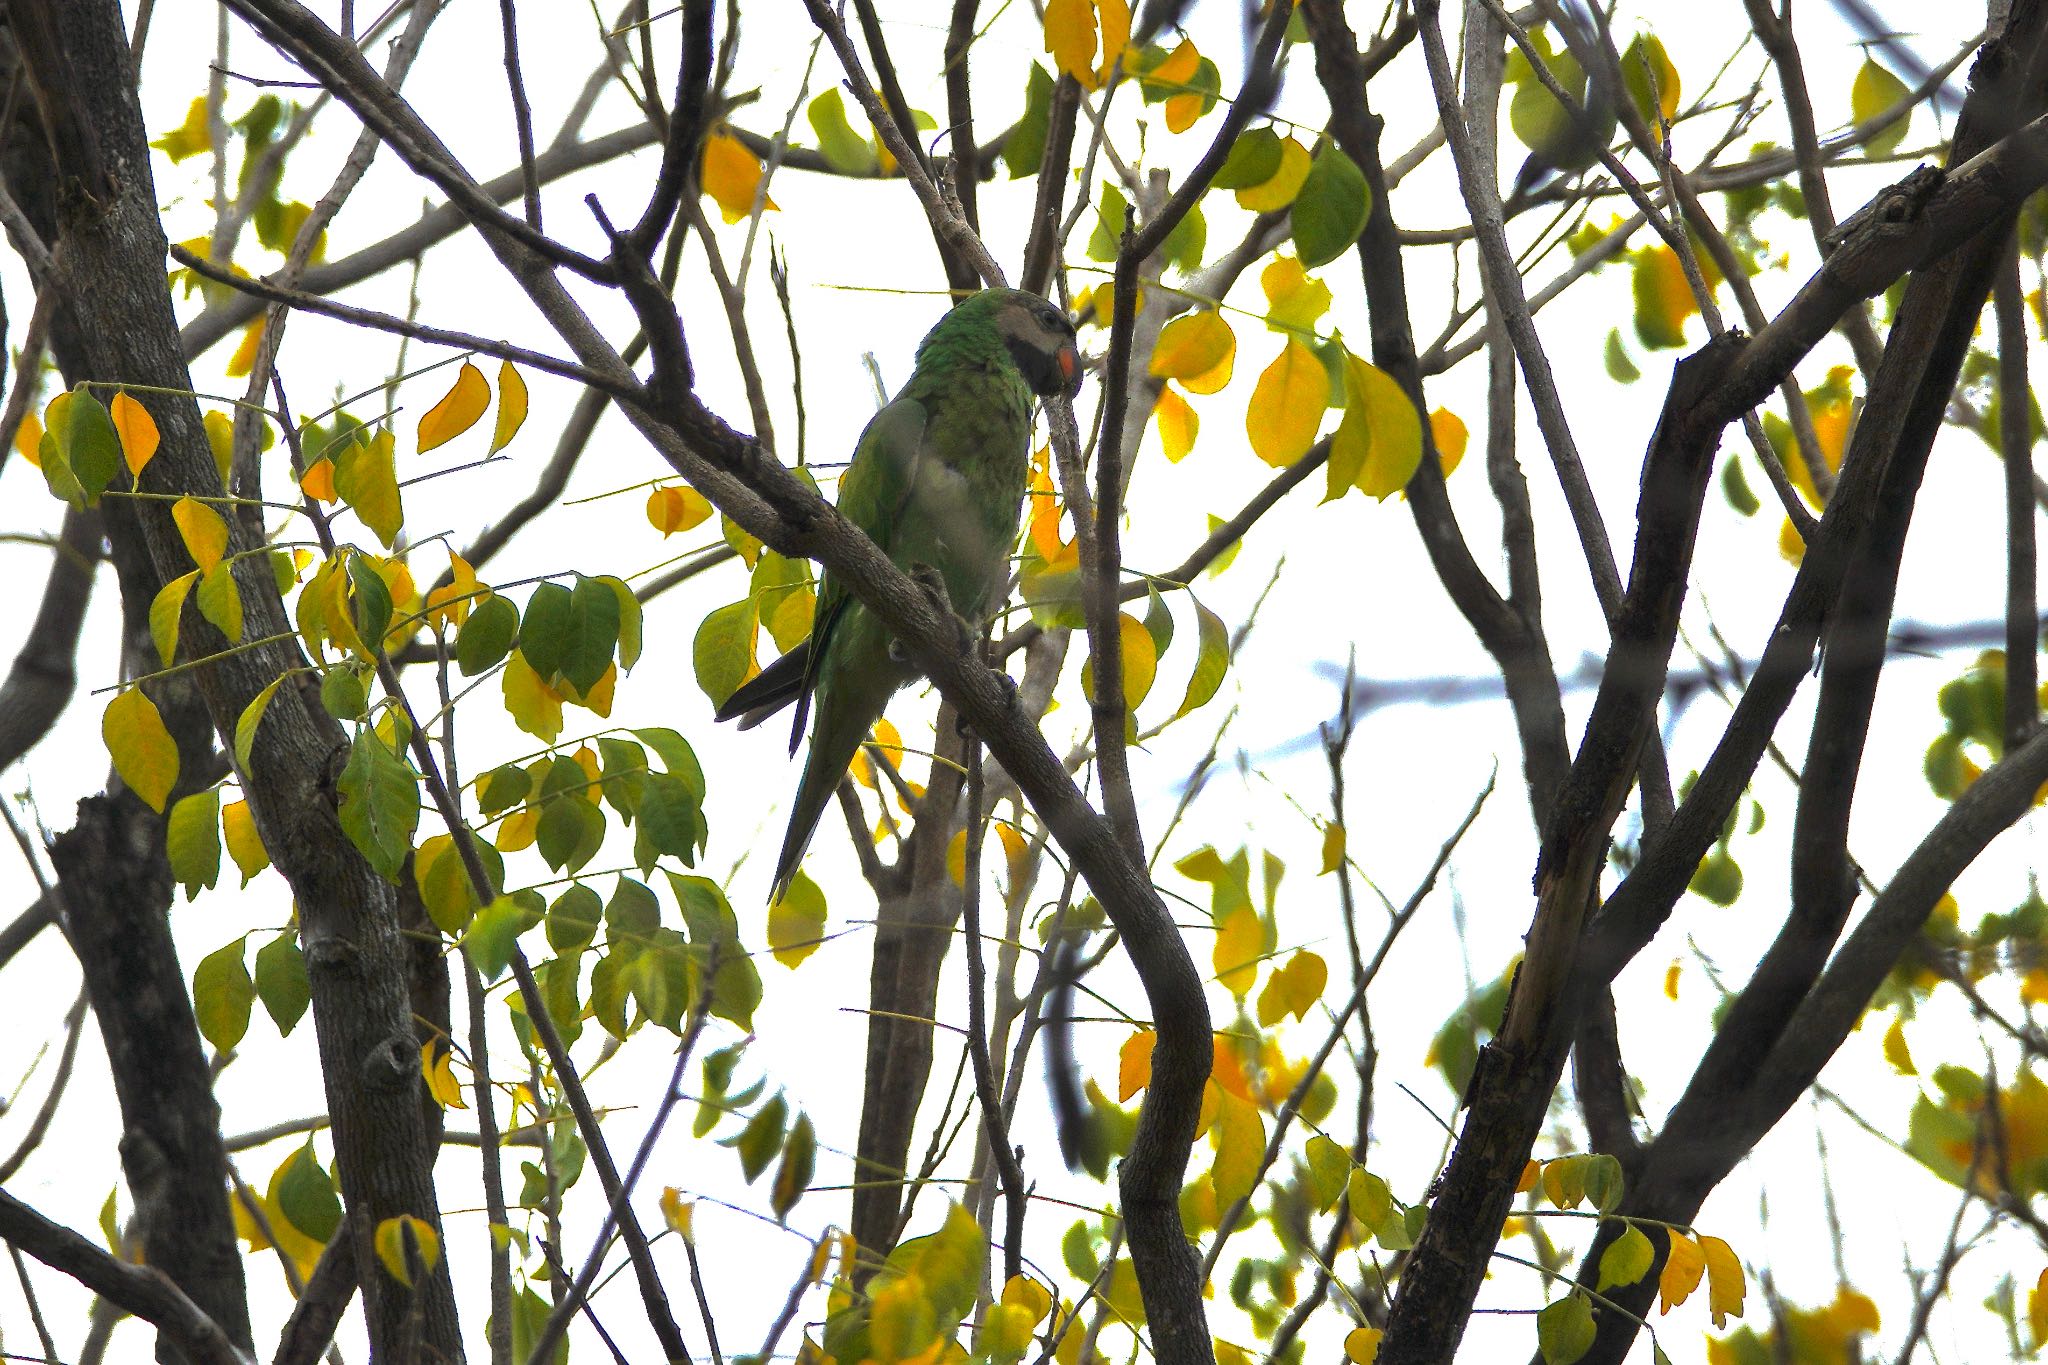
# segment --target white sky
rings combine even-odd
[[[1355,644],[1364,677],[1489,673],[1488,661],[1434,582],[1404,506],[1347,500],[1318,509],[1315,479],[1252,535],[1231,571],[1196,588],[1203,602],[1235,623],[1284,557],[1281,581],[1218,699],[1132,758],[1149,834],[1157,837],[1187,772],[1233,706],[1225,760],[1164,855],[1168,862],[1207,842],[1285,859],[1279,939],[1341,957],[1333,882],[1312,879],[1328,779],[1308,736],[1336,703],[1323,671]],[[1404,898],[1499,758],[1502,785],[1451,867],[1467,938],[1441,889],[1407,933],[1372,999],[1383,1068],[1372,1169],[1418,1200],[1442,1151],[1438,1121],[1393,1086],[1401,1081],[1440,1116],[1453,1098],[1421,1059],[1469,975],[1490,980],[1520,945],[1533,851],[1508,714],[1495,702],[1442,709],[1390,708],[1367,714],[1351,751],[1350,851],[1394,900]],[[860,353],[873,351],[892,390],[939,307],[929,236],[901,184],[851,184],[790,173],[776,179],[765,228],[789,253],[815,461],[842,460],[874,404]],[[689,638],[703,612],[745,591],[729,566],[650,608],[645,658],[621,688],[613,723],[674,725],[696,745],[712,782],[709,875],[725,878],[749,943],[760,944],[766,869],[794,777],[774,725],[746,736],[714,728],[689,666]],[[1780,915],[1790,790],[1774,777],[1759,787],[1770,823],[1737,843],[1750,891],[1729,911],[1690,899],[1619,983],[1625,1052],[1653,1117],[1674,1097],[1707,1034],[1713,995],[1693,948],[1738,981]],[[832,940],[794,974],[763,958],[765,997],[742,1075],[765,1074],[821,1120],[820,1184],[843,1182],[859,1094],[868,934]],[[1606,327],[1628,329],[1626,272],[1611,268],[1540,319],[1619,558],[1627,559],[1636,474],[1674,352],[1635,354],[1645,377],[1620,388],[1599,367]],[[1129,498],[1128,562],[1168,567],[1269,477],[1240,435],[1250,380],[1279,348],[1253,321],[1238,320],[1238,383],[1196,401],[1203,436],[1186,463],[1169,468],[1150,442]],[[1937,448],[1900,591],[1899,616],[1933,623],[1993,617],[2002,607],[1999,469],[1975,437],[1946,432]],[[1954,1192],[1830,1112],[1825,1117],[1852,1281],[1885,1310],[1884,1346],[1900,1340],[1909,1301],[1900,1263],[1929,1264],[1946,1230]],[[1700,1218],[1804,1307],[1833,1297],[1811,1124],[1786,1123],[1710,1201]],[[1963,665],[1960,657],[1896,664],[1885,686],[1851,846],[1880,880],[1942,809],[1919,776],[1920,754],[1939,727],[1932,691]],[[495,175],[514,159],[492,7],[472,3],[440,21],[408,93],[474,174]],[[87,1229],[118,1174],[111,1095],[92,1031],[52,1139],[10,1189],[50,1215]],[[1713,620],[1753,658],[1789,582],[1770,509],[1745,522],[1710,492],[1689,629]],[[493,582],[568,569],[633,575],[704,539],[707,527],[662,543],[633,493],[551,512],[485,572]],[[752,1350],[806,1254],[803,1241],[746,1215],[702,1207],[696,1222],[727,1353]],[[575,394],[568,384],[530,373],[534,415],[508,463],[407,489],[407,534],[466,540],[525,492]],[[559,351],[502,273],[473,242],[438,249],[418,284],[422,319]],[[219,1089],[233,1133],[318,1110],[308,1025],[281,1043],[261,1011]],[[1548,637],[1567,671],[1605,637],[1527,410],[1522,445],[1542,536]],[[54,830],[104,781],[98,698],[80,697],[42,748],[0,780]],[[393,365],[391,343],[302,316],[292,322],[282,362],[297,410],[371,385]],[[526,7],[519,18],[539,139],[544,143],[582,78],[591,19],[583,6]],[[805,65],[795,5],[758,3],[746,12],[738,89],[762,87],[744,125],[772,133]],[[213,26],[159,10],[143,74],[148,126],[168,129],[203,86]],[[284,882],[266,872],[244,893],[220,889],[173,915],[187,965],[248,929],[261,944],[290,913]],[[77,972],[59,938],[46,934],[8,973],[43,992],[0,1041],[0,1087],[12,1088],[70,1000]],[[2016,1244],[1966,1260],[1932,1342],[1949,1361],[2003,1353],[1975,1306],[2006,1270],[2031,1283],[2040,1256]],[[1483,366],[1471,362],[1429,389],[1472,426],[1472,456],[1450,485],[1469,542],[1491,570],[1498,525],[1482,477]],[[473,1156],[451,1148],[440,1174],[450,1236],[472,1339],[481,1353],[483,1230]],[[1010,5],[978,47],[982,136],[1012,113],[1039,36],[1027,6]],[[587,251],[602,248],[580,196],[594,190],[616,221],[634,215],[654,162],[645,157],[546,191],[549,229]],[[1862,1113],[1900,1136],[1917,1083],[1884,1067],[1873,1028],[1851,1038],[1826,1079]],[[1692,94],[1735,45],[1740,6],[1648,7]],[[331,237],[337,257],[410,220],[426,192],[385,153]],[[661,1145],[639,1204],[648,1222],[664,1183],[736,1197],[735,1157],[687,1135],[687,1105]],[[1845,121],[1855,51],[1824,4],[1798,10],[1822,129]],[[1956,886],[1966,923],[2019,901],[2039,839],[2031,819]],[[629,487],[667,472],[624,424],[609,416],[569,487],[571,500]],[[705,394],[742,425],[746,410],[715,301],[699,290],[682,300]],[[888,36],[917,106],[944,107],[932,82],[944,26],[925,5],[889,5]],[[1414,50],[1373,89],[1390,159],[1434,123]],[[650,1106],[670,1061],[664,1046],[642,1038],[592,1082],[600,1104]],[[0,542],[0,639],[18,639],[33,609],[48,552]],[[757,254],[755,335],[784,448],[795,433],[780,326]],[[1442,154],[1396,191],[1394,210],[1406,228],[1463,222]],[[501,721],[490,686],[462,712],[469,773],[536,747]],[[812,874],[837,885],[831,928],[855,926],[872,911],[836,823],[813,851]],[[22,460],[0,476],[0,535],[54,529],[59,511]],[[286,192],[311,200],[346,150],[354,127],[337,109],[293,159]],[[1972,1063],[1980,1048],[1946,993],[1907,1032],[1921,1058]],[[409,455],[411,427],[446,381],[437,375],[401,392],[401,478],[477,458],[482,434],[425,457]],[[1020,1133],[1042,1196],[1096,1203],[1102,1189],[1059,1168],[1048,1127],[1027,1114]],[[1436,334],[1450,293],[1448,255],[1412,253],[1407,267],[1418,341]],[[998,179],[981,200],[997,258],[1017,260],[1032,185]],[[81,658],[88,689],[116,681],[115,589],[103,574]],[[157,162],[174,239],[204,230],[204,170]],[[1670,732],[1675,775],[1699,763],[1726,713],[1709,699],[1687,709]],[[1468,1333],[1465,1359],[1509,1358],[1530,1348],[1526,1318],[1481,1315]],[[1199,6],[1195,35],[1234,89],[1241,69],[1232,6]],[[1773,217],[1766,229],[1796,264],[1756,282],[1770,308],[1812,268],[1806,226]],[[1143,721],[1170,711],[1192,661],[1193,621],[1186,608]],[[1332,322],[1362,345],[1368,328],[1349,257],[1318,272],[1337,294]],[[1979,19],[1970,6],[1927,7],[1919,50],[1939,60]],[[285,1307],[273,1264],[248,1261],[259,1343],[272,1339]],[[635,1359],[646,1334],[624,1283],[597,1300],[605,1325]],[[1675,1361],[1699,1360],[1704,1298],[1666,1318],[1663,1347]],[[1502,1265],[1482,1303],[1531,1310],[1543,1301],[1534,1275]],[[38,1274],[61,1343],[82,1335],[84,1298]],[[1110,1086],[1123,1027],[1083,1028],[1083,1065]],[[1307,54],[1296,54],[1281,113],[1321,120]],[[791,1218],[806,1238],[845,1218],[844,1195],[817,1192]],[[238,28],[232,66],[249,77],[293,74]],[[1153,121],[1150,143],[1178,166],[1205,145],[1213,117],[1176,141]],[[402,312],[410,281],[395,271],[351,297]],[[0,915],[33,894],[19,859],[0,859]],[[1894,175],[1872,170],[1833,179],[1843,213]],[[1034,1214],[1032,1251],[1053,1265],[1066,1213]],[[32,1341],[13,1285],[0,1289],[6,1350]],[[890,712],[913,746],[930,704],[906,692]],[[5,1150],[40,1096],[48,1059],[0,1130]],[[1209,215],[1212,255],[1249,221],[1233,207]],[[291,1148],[279,1143],[240,1162],[259,1186]],[[195,366],[195,385],[223,393],[224,346]],[[1723,89],[1741,91],[1762,65],[1753,46],[1736,57]],[[145,1359],[147,1334],[131,1324],[116,1337],[114,1359]],[[582,289],[613,336],[626,335],[624,310]],[[1807,716],[1802,697],[1779,736],[1796,760]],[[631,116],[614,92],[588,126],[606,132]],[[682,1257],[664,1244],[672,1300],[687,1305]],[[1086,717],[1072,704],[1049,719],[1056,748]],[[1207,917],[1189,907],[1190,943],[1207,967]],[[1800,369],[1809,386],[1846,350],[1835,343]],[[1672,958],[1687,961],[1676,1006],[1659,993]],[[1140,1014],[1137,990],[1111,973],[1099,986]],[[1229,301],[1260,309],[1255,266]],[[580,1260],[593,1229],[574,1222],[564,1251]],[[1329,1312],[1311,1343],[1324,1350],[1344,1326]],[[950,1033],[938,1046],[939,1087],[958,1053]],[[1302,1053],[1322,1036],[1314,1018],[1288,1039]],[[639,1127],[622,1114],[612,1138],[629,1152]],[[813,92],[838,77],[829,52],[820,56]],[[721,249],[736,256],[744,228],[719,228]],[[960,987],[950,972],[941,999],[960,1018]],[[426,583],[444,561],[426,549],[415,572]],[[1235,1314],[1223,1305],[1211,1325],[1231,1337]],[[1908,147],[1936,135],[1922,112]],[[1753,1284],[1749,1323],[1769,1321]],[[253,97],[232,86],[231,117]],[[1575,728],[1588,700],[1567,698]]]

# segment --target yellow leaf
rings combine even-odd
[[[225,845],[242,876],[242,885],[246,886],[255,875],[270,865],[270,859],[257,831],[253,814],[246,800],[239,800],[223,805],[222,812]]]
[[[403,507],[395,473],[395,437],[388,429],[379,431],[367,442],[359,445],[337,472],[336,487],[339,498],[350,507],[387,549],[394,546],[397,533],[403,522]]]
[[[1318,875],[1324,875],[1338,870],[1344,864],[1346,853],[1346,839],[1344,827],[1335,821],[1326,824],[1323,831],[1321,865]]]
[[[1300,259],[1294,256],[1279,256],[1262,271],[1260,281],[1268,303],[1268,324],[1278,329],[1312,332],[1318,320],[1330,305],[1332,296],[1328,286],[1308,275]]]
[[[948,844],[945,859],[948,876],[955,886],[964,889],[966,884],[966,860],[967,832],[964,828],[955,832]]]
[[[224,488],[230,485],[233,448],[233,420],[225,413],[210,409],[202,415],[209,447]]]
[[[1375,1365],[1383,1333],[1381,1329],[1362,1325],[1347,1334],[1344,1343],[1345,1358],[1354,1365]]]
[[[1225,1091],[1216,1110],[1216,1119],[1209,1131],[1209,1139],[1217,1151],[1211,1172],[1218,1204],[1226,1207],[1249,1195],[1257,1186],[1266,1138],[1262,1116],[1254,1105]]]
[[[332,504],[337,500],[335,485],[335,470],[333,462],[323,455],[306,472],[300,480],[300,487],[307,496],[323,503]]]
[[[689,1241],[693,1239],[693,1217],[695,1201],[684,1199],[680,1190],[675,1187],[665,1187],[660,1197],[659,1204],[666,1225]]]
[[[437,1036],[428,1039],[420,1048],[420,1059],[422,1075],[430,1096],[442,1110],[468,1108],[461,1087],[452,1069],[452,1052],[445,1038]]]
[[[1306,950],[1296,952],[1283,966],[1273,972],[1257,1003],[1261,1026],[1269,1027],[1289,1013],[1303,1021],[1308,1010],[1321,996],[1327,984],[1327,965],[1319,955]]]
[[[183,607],[189,592],[198,580],[199,571],[193,570],[165,584],[153,600],[148,613],[149,630],[163,666],[169,668],[175,656]]]
[[[1147,368],[1153,376],[1178,380],[1193,393],[1214,393],[1229,383],[1234,363],[1235,339],[1230,325],[1214,310],[1203,310],[1174,319],[1163,327]]]
[[[208,98],[203,95],[192,100],[182,123],[151,143],[151,147],[164,151],[174,163],[209,149],[211,145]]]
[[[1169,461],[1177,463],[1191,451],[1199,431],[1199,418],[1189,403],[1169,385],[1163,385],[1154,409],[1154,418],[1165,454]]]
[[[1526,1161],[1516,1186],[1516,1194],[1525,1193],[1534,1188],[1540,1179],[1542,1167],[1540,1162],[1532,1159]]]
[[[820,946],[826,919],[826,902],[820,887],[799,870],[784,894],[768,909],[767,940],[775,959],[786,968],[794,969]]]
[[[186,495],[172,506],[171,513],[187,551],[203,573],[209,573],[220,564],[228,543],[228,529],[223,519],[209,507]]]
[[[439,1256],[439,1238],[430,1224],[408,1213],[381,1221],[376,1228],[372,1240],[378,1259],[389,1274],[409,1289],[413,1286],[413,1262],[416,1257],[419,1270],[430,1272],[437,1263]]]
[[[1201,59],[1199,51],[1191,40],[1184,38],[1177,47],[1146,75],[1146,83],[1156,89],[1168,89],[1187,86],[1199,72]]]
[[[528,409],[528,390],[523,378],[510,361],[502,361],[499,375],[499,400],[493,436],[488,454],[495,454],[512,440],[524,423]]]
[[[1156,675],[1157,649],[1152,637],[1142,623],[1128,613],[1119,613],[1119,635],[1122,672],[1122,691],[1127,715],[1133,712],[1148,693]],[[1083,667],[1083,687],[1086,694],[1093,695],[1092,665],[1091,661]]]
[[[528,807],[512,813],[500,824],[494,843],[502,853],[518,852],[533,845],[537,836],[539,812],[536,808]]]
[[[1047,0],[1044,17],[1044,50],[1052,56],[1059,70],[1074,77],[1085,89],[1095,89],[1098,85],[1093,62],[1097,44],[1097,20],[1094,7],[1089,0]]]
[[[1266,182],[1235,191],[1237,201],[1242,208],[1255,213],[1277,212],[1291,204],[1305,182],[1312,165],[1310,153],[1296,138],[1289,136],[1281,141],[1281,159],[1277,171]],[[1177,99],[1198,98],[1193,96],[1176,96]]]
[[[1681,963],[1679,959],[1674,958],[1667,967],[1664,979],[1664,992],[1668,999],[1675,1001],[1678,997],[1678,989],[1681,970]]]
[[[179,772],[178,750],[153,702],[137,687],[131,687],[117,694],[103,714],[102,736],[117,771],[125,783],[153,809],[162,814]]]
[[[1164,121],[1169,131],[1175,133],[1184,132],[1198,120],[1204,111],[1206,102],[1203,93],[1187,93],[1172,96],[1166,102],[1164,108]]]
[[[1708,1282],[1709,1305],[1716,1329],[1724,1328],[1728,1316],[1741,1317],[1746,1291],[1744,1272],[1732,1249],[1724,1240],[1709,1236],[1702,1236],[1698,1239]]]
[[[708,501],[695,490],[685,485],[657,487],[651,491],[647,500],[646,515],[651,525],[665,537],[676,532],[690,529],[708,519],[712,510]]]
[[[1778,540],[1778,550],[1783,559],[1795,566],[1802,562],[1805,545],[1803,538],[1789,518],[1783,519]]]
[[[1444,408],[1440,407],[1430,412],[1429,421],[1432,439],[1437,451],[1443,476],[1447,479],[1460,464],[1468,446],[1469,434],[1465,423],[1455,414]]]
[[[150,414],[142,404],[123,392],[117,392],[111,401],[109,412],[119,438],[125,462],[132,476],[139,476],[158,448],[160,441],[159,432]]]
[[[722,127],[705,140],[700,173],[700,184],[703,192],[710,194],[718,205],[725,223],[736,223],[750,216],[763,172],[762,164],[747,147]],[[764,200],[764,210],[774,210],[778,207],[771,198]]]
[[[1700,309],[1674,249],[1660,244],[1647,247],[1637,253],[1631,276],[1638,338],[1648,347],[1677,347],[1685,344],[1684,323]]]
[[[1348,483],[1371,497],[1382,499],[1404,488],[1421,461],[1421,419],[1415,407],[1396,381],[1378,368],[1347,352],[1345,362],[1347,401],[1344,417],[1332,439],[1325,500],[1341,495]]]
[[[1128,0],[1096,0],[1099,21],[1101,54],[1096,73],[1096,86],[1106,81],[1117,62],[1124,54],[1129,41],[1132,16]]]
[[[1257,910],[1249,905],[1240,905],[1226,916],[1219,929],[1213,955],[1216,979],[1241,1001],[1255,979],[1258,964],[1266,949],[1266,931]]]
[[[1042,446],[1032,457],[1028,487],[1030,506],[1028,523],[1031,546],[1044,560],[1052,561],[1058,558],[1064,548],[1059,532],[1061,507],[1050,476],[1050,447]]]
[[[425,602],[430,626],[438,631],[450,625],[459,626],[467,620],[473,606],[492,595],[488,589],[482,588],[471,566],[461,555],[450,551],[451,581],[430,591]]]
[[[1304,343],[1290,338],[1276,360],[1260,375],[1247,408],[1246,428],[1255,453],[1270,465],[1285,467],[1301,457],[1312,446],[1325,409],[1328,395],[1328,376],[1319,358]]]
[[[506,709],[520,729],[551,744],[559,735],[563,726],[562,694],[539,678],[521,652],[514,650],[506,661],[502,676],[502,692]]]
[[[1152,1030],[1141,1029],[1134,1032],[1122,1045],[1119,1052],[1119,1103],[1126,1103],[1150,1084],[1152,1054],[1158,1037]]]
[[[15,434],[14,450],[33,467],[41,468],[40,446],[44,431],[42,421],[32,412],[25,412]]]
[[[1660,1313],[1668,1314],[1672,1308],[1682,1304],[1698,1287],[1705,1265],[1704,1253],[1698,1242],[1683,1233],[1672,1231],[1669,1235],[1669,1250],[1659,1281]]]
[[[1904,1075],[1917,1075],[1918,1072],[1903,1034],[1903,1019],[1895,1016],[1882,1041],[1883,1054],[1894,1070]]]
[[[2033,1287],[2028,1291],[2027,1316],[2031,1334],[2035,1343],[2048,1342],[2048,1268],[2044,1268]]]
[[[228,378],[246,377],[253,368],[263,338],[265,323],[260,316],[245,329],[241,341],[228,362],[225,373]]]
[[[417,451],[424,454],[466,431],[480,419],[490,400],[489,384],[474,364],[464,361],[449,391],[420,419],[417,435]]]
[[[1034,1326],[1045,1317],[1052,1307],[1052,1295],[1046,1287],[1028,1276],[1020,1274],[1006,1281],[1000,1296],[1000,1303],[1023,1310]]]

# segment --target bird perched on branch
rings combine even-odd
[[[967,297],[942,318],[920,344],[911,378],[866,427],[840,485],[837,508],[907,573],[928,568],[942,581],[952,608],[976,635],[996,608],[1006,585],[1028,479],[1030,433],[1035,399],[1078,390],[1081,370],[1073,325],[1059,308],[1037,295],[1010,289],[988,289]],[[811,635],[733,693],[716,713],[748,728],[794,701],[797,707],[790,744],[793,755],[814,705],[817,718],[774,878],[772,899],[783,896],[838,785],[893,693],[919,675],[879,620],[827,570],[822,574]]]

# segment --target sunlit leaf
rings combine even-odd
[[[123,457],[131,476],[139,476],[156,452],[161,442],[158,429],[151,415],[143,405],[125,392],[116,392],[109,407],[110,418],[118,436]]]
[[[1876,117],[1911,97],[1911,92],[1902,80],[1866,54],[1851,85],[1851,122],[1862,123]],[[1900,146],[1910,129],[1912,118],[1910,112],[1864,142],[1865,153],[1874,159],[1888,156]]]
[[[151,808],[162,813],[179,771],[178,751],[154,703],[136,686],[119,692],[103,713],[102,736],[117,771],[124,782]]]
[[[1328,376],[1315,353],[1300,341],[1290,338],[1279,356],[1260,375],[1247,408],[1246,427],[1254,453],[1269,464],[1279,466],[1289,465],[1308,451],[1320,426],[1329,390]]]
[[[704,140],[700,172],[700,186],[717,204],[726,223],[737,223],[751,215],[755,198],[764,173],[762,163],[740,140],[721,127]],[[778,207],[770,197],[763,202],[763,210],[774,210]]]

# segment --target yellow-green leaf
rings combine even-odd
[[[1350,1154],[1341,1144],[1326,1136],[1318,1134],[1307,1140],[1305,1155],[1317,1209],[1326,1211],[1345,1190],[1352,1166]]]
[[[1289,206],[1296,198],[1308,176],[1313,163],[1309,151],[1296,139],[1290,136],[1281,141],[1279,166],[1272,177],[1258,185],[1236,190],[1235,195],[1239,206],[1253,213],[1276,212]]]
[[[192,100],[182,123],[152,142],[150,146],[164,152],[174,163],[208,150],[211,146],[208,98],[203,95]]]
[[[253,745],[263,717],[283,680],[283,676],[267,684],[245,707],[238,718],[235,730],[234,750],[239,769],[244,772],[252,771]]]
[[[722,705],[738,687],[758,671],[756,656],[757,623],[754,603],[750,598],[708,612],[693,640],[693,660],[698,684],[715,705]]]
[[[1377,367],[1347,352],[1345,360],[1347,399],[1345,414],[1332,441],[1328,473],[1329,496],[1340,494],[1348,484],[1371,496],[1382,499],[1404,488],[1421,461],[1421,415],[1396,381]]]
[[[124,782],[153,809],[161,813],[177,778],[179,768],[178,751],[154,703],[137,687],[130,687],[117,695],[103,714],[102,735],[115,767]]]
[[[1866,55],[1851,85],[1851,114],[1853,123],[1863,123],[1883,113],[1909,98],[1911,92],[1902,80]],[[1864,150],[1870,157],[1883,157],[1896,150],[1910,130],[1911,117],[1909,113],[1866,140]]]
[[[203,573],[209,572],[220,564],[228,543],[228,529],[220,515],[205,504],[189,496],[178,498],[170,511],[187,551]]]
[[[245,1035],[256,991],[244,960],[245,938],[237,938],[204,958],[195,969],[192,985],[194,1013],[199,1031],[217,1050],[224,1053],[233,1049]]]
[[[1263,1118],[1253,1104],[1227,1091],[1218,1090],[1215,1119],[1210,1129],[1210,1138],[1217,1152],[1211,1171],[1218,1203],[1225,1208],[1247,1196],[1257,1187],[1260,1166],[1266,1141]]]
[[[221,848],[219,833],[220,800],[218,787],[181,797],[171,808],[166,827],[166,849],[172,876],[184,889],[189,902],[201,888],[212,889],[218,882]]]
[[[1206,704],[1219,690],[1229,664],[1229,631],[1219,616],[1195,599],[1198,628],[1197,659],[1180,707],[1175,712],[1176,719]]]
[[[413,1287],[414,1263],[421,1272],[431,1272],[439,1260],[439,1237],[430,1224],[410,1214],[403,1214],[380,1222],[374,1231],[373,1242],[376,1254],[387,1273],[407,1288]]]
[[[493,435],[488,454],[494,454],[506,446],[522,427],[528,413],[528,390],[523,378],[510,361],[502,361],[499,374],[499,397]]]
[[[221,563],[201,574],[197,595],[197,601],[202,617],[215,626],[231,645],[241,642],[244,621],[242,602],[229,563]]]
[[[110,416],[119,440],[125,462],[132,476],[138,476],[153,457],[160,444],[159,432],[150,414],[142,404],[123,392],[116,392],[110,406]]]
[[[1262,1027],[1270,1027],[1289,1014],[1303,1021],[1308,1010],[1320,998],[1327,983],[1327,965],[1319,955],[1306,950],[1296,952],[1284,965],[1273,972],[1258,1000],[1258,1017]]]
[[[251,809],[245,800],[225,804],[221,813],[226,848],[241,874],[242,885],[246,886],[255,875],[270,865],[269,856],[260,838]]]
[[[460,367],[456,380],[448,391],[418,422],[417,450],[423,454],[464,433],[479,420],[490,401],[490,387],[482,374],[472,363],[465,361]]]
[[[771,1207],[779,1221],[786,1221],[787,1215],[808,1189],[815,1172],[816,1139],[812,1124],[807,1114],[800,1113],[786,1141],[770,1193]]]
[[[1647,1237],[1633,1224],[1628,1224],[1622,1233],[1602,1253],[1596,1290],[1604,1291],[1611,1286],[1636,1284],[1648,1272],[1654,1260],[1654,1248]]]
[[[1328,286],[1308,275],[1301,259],[1295,256],[1277,256],[1261,273],[1260,283],[1267,300],[1267,323],[1273,329],[1303,334],[1305,340],[1314,330],[1317,322],[1330,306],[1333,297]]]
[[[1254,452],[1269,465],[1286,466],[1301,457],[1313,445],[1329,392],[1329,377],[1316,353],[1292,337],[1276,360],[1260,375],[1247,408],[1246,426]]]
[[[817,138],[820,152],[836,170],[849,175],[868,175],[876,169],[876,155],[867,138],[855,131],[848,121],[840,89],[834,85],[812,99],[807,108],[808,119]]]
[[[395,471],[395,438],[387,428],[348,449],[336,471],[335,484],[336,492],[388,549],[393,546],[404,517]]]
[[[179,636],[180,620],[185,600],[199,576],[199,571],[193,570],[165,584],[152,601],[148,616],[150,633],[163,666],[168,669],[173,663]]]
[[[1546,1365],[1570,1365],[1582,1358],[1591,1347],[1597,1334],[1589,1301],[1580,1293],[1574,1292],[1544,1308],[1537,1316],[1539,1353]]]
[[[1681,97],[1680,77],[1660,40],[1653,34],[1638,34],[1620,58],[1624,85],[1637,108],[1647,123],[1655,124],[1660,118],[1667,123],[1676,117]]]
[[[522,653],[514,651],[507,660],[501,677],[502,695],[506,709],[520,729],[550,744],[562,732],[562,694],[540,679]]]
[[[826,902],[821,889],[804,872],[798,871],[783,896],[770,906],[766,931],[768,944],[776,960],[787,968],[793,969],[819,948],[826,919]]]
[[[1647,247],[1635,254],[1631,276],[1635,326],[1639,341],[1649,349],[1682,347],[1685,343],[1684,324],[1698,309],[1698,303],[1685,276],[1683,265],[1672,248],[1660,244]]]

